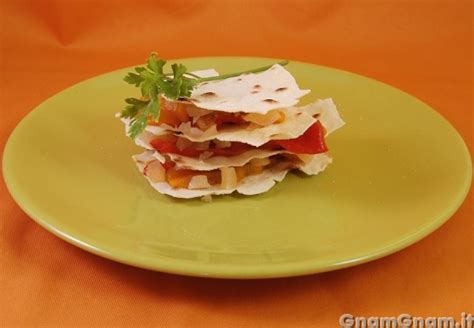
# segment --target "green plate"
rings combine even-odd
[[[301,103],[307,103],[318,98],[333,97],[347,124],[327,139],[334,162],[319,176],[307,177],[294,173],[263,195],[245,197],[236,195],[216,197],[211,204],[196,200],[177,200],[157,193],[138,172],[130,156],[141,151],[124,134],[124,126],[114,116],[124,105],[123,98],[137,94],[137,90],[121,81],[127,69],[102,75],[78,84],[50,98],[35,109],[17,126],[7,143],[3,159],[3,171],[8,188],[22,209],[38,223],[59,237],[92,253],[124,263],[144,268],[187,275],[226,278],[262,278],[300,275],[343,268],[385,256],[416,242],[443,224],[463,202],[471,183],[471,160],[464,142],[452,126],[430,107],[411,96],[377,81],[339,70],[292,61],[288,67],[302,87],[314,90]],[[251,68],[275,61],[262,58],[214,57],[179,60],[192,69],[215,68],[222,73]]]

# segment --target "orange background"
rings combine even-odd
[[[281,57],[336,67],[375,78],[405,90],[431,105],[451,122],[461,134],[473,153],[472,118],[473,102],[472,1],[178,1],[172,0],[135,2],[131,1],[26,1],[0,0],[1,47],[0,58],[0,147],[2,152],[8,136],[19,121],[39,103],[68,86],[98,74],[143,62],[151,50],[157,50],[163,58],[217,55],[237,55]],[[474,260],[472,242],[474,238],[472,191],[458,212],[441,228],[425,239],[401,252],[367,264],[339,271],[287,279],[245,281],[192,278],[147,271],[106,260],[77,249],[42,229],[23,213],[8,194],[2,178],[0,185],[0,327],[50,326],[257,327],[335,327],[341,314],[347,312],[357,315],[459,315],[463,311],[474,312]]]

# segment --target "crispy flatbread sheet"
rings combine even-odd
[[[276,64],[269,69],[261,73],[249,74],[245,74],[235,77],[222,80],[205,82],[198,85],[193,91],[189,100],[199,107],[205,109],[232,112],[261,113],[264,114],[273,109],[289,107],[297,104],[300,98],[310,92],[310,90],[301,90],[297,84],[293,76],[284,68],[280,65]]]
[[[301,154],[297,155],[303,163],[298,169],[308,175],[316,175],[325,170],[328,165],[332,163],[332,158],[326,153],[320,153],[322,154],[309,155],[305,154]]]
[[[333,100],[329,99],[320,100],[302,107],[292,107],[281,109],[285,114],[285,120],[279,124],[275,124],[264,127],[258,127],[251,129],[239,127],[235,128],[231,128],[219,131],[213,126],[206,131],[202,131],[196,127],[192,127],[190,122],[183,123],[177,128],[164,125],[158,126],[147,126],[145,131],[157,135],[161,135],[169,131],[171,131],[193,142],[201,142],[216,139],[222,141],[233,141],[246,143],[256,147],[260,146],[271,140],[278,140],[293,139],[298,137],[304,133],[308,128],[318,120],[322,123],[326,130],[326,136],[346,124],[339,115]],[[129,120],[123,120],[124,124],[129,124]]]
[[[157,137],[157,135],[151,133],[146,131],[145,131],[141,133],[140,136],[134,139],[135,144],[139,146],[149,150],[153,150],[154,149],[151,145],[150,143],[153,139]]]
[[[203,159],[188,157],[176,154],[165,154],[174,162],[178,168],[186,169],[190,169],[202,171],[209,171],[221,168],[222,167],[239,167],[244,165],[256,158],[266,158],[285,152],[279,150],[275,151],[256,149],[252,149],[237,156],[232,156],[228,157],[222,156],[216,156],[205,159]],[[164,156],[158,152],[157,152],[158,156]]]
[[[236,188],[230,189],[226,189],[215,186],[205,189],[193,189],[175,188],[164,182],[155,183],[145,176],[152,187],[161,193],[180,198],[191,198],[200,197],[208,195],[213,195],[230,194],[235,191],[245,195],[253,195],[266,192],[274,186],[276,182],[282,181],[289,170],[277,166],[270,169],[264,170],[261,174],[249,176],[243,179]],[[331,157],[324,153],[313,155],[298,155],[303,163],[298,169],[309,175],[315,175],[323,171],[332,161]],[[145,167],[148,162],[159,159],[160,155],[152,151],[146,151],[142,153],[134,156],[133,158],[140,172],[143,173]]]
[[[233,127],[218,131],[214,125],[204,132],[192,126],[190,122],[183,123],[174,131],[179,133],[185,138],[194,142],[201,142],[216,139],[223,141],[236,141],[246,143],[258,147],[273,139],[293,139],[303,134],[316,120],[310,115],[299,110],[295,107],[290,107],[283,110],[286,116],[285,121],[279,124],[274,124],[264,127],[255,127],[251,128]]]
[[[154,155],[155,152],[153,151],[147,150],[149,151],[146,151],[136,155],[133,155],[132,158],[137,166],[139,170],[139,171],[143,173],[144,167],[145,169],[146,164],[152,161],[157,159]]]
[[[168,134],[171,132],[165,128],[156,126],[154,126],[154,133],[152,133],[147,130],[144,131],[134,139],[134,141],[136,145],[149,150],[153,150],[154,149],[151,145],[151,141],[157,137],[158,136]],[[121,121],[124,123],[125,127],[125,134],[128,135],[128,131],[130,127],[131,123],[131,120],[127,118],[121,118]]]
[[[212,157],[205,159],[193,158],[175,154],[166,154],[174,163],[175,161],[177,167],[183,169],[189,169],[201,171],[209,171],[225,167],[239,167],[248,163],[253,159],[260,158],[268,158],[272,156],[284,153],[293,154],[297,156],[301,160],[303,164],[297,168],[309,175],[315,175],[321,172],[332,162],[332,158],[327,153],[315,154],[295,154],[284,150],[274,151],[254,149],[236,156],[228,157],[220,156]],[[164,155],[156,151],[154,155],[162,164],[163,162]]]
[[[309,107],[308,110],[315,110],[320,112],[314,113],[309,113],[314,116],[314,115],[319,114],[318,119],[326,130],[326,136],[330,134],[345,125],[345,123],[342,119],[338,111],[336,106],[331,98],[326,98],[328,99],[321,100],[321,106],[318,108],[313,107]]]
[[[236,191],[239,193],[246,195],[254,195],[266,192],[274,186],[278,182],[282,181],[289,170],[276,166],[270,169],[264,170],[261,174],[249,176],[240,181],[237,188],[229,189],[225,189],[215,186],[205,189],[195,189],[195,190],[180,188],[175,188],[171,186],[166,182],[155,183],[145,176],[152,187],[161,193],[178,198],[184,198],[186,199],[200,197],[208,195],[215,195],[230,194]],[[133,156],[133,158],[140,172],[143,173],[144,168],[148,162],[155,159],[152,151],[146,151],[146,152]]]
[[[143,171],[144,166],[145,167],[146,163],[156,160],[158,160],[161,164],[165,163],[166,159],[165,156],[154,150],[148,150],[137,155],[133,155],[132,158],[135,162],[138,167],[139,167],[140,171]],[[143,165],[142,167],[138,165]]]

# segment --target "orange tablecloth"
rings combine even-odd
[[[138,5],[131,1],[98,1],[0,0],[0,65],[0,145],[2,152],[8,136],[19,121],[39,103],[62,89],[86,78],[122,67],[141,63],[151,50],[157,50],[165,58],[217,55],[237,55],[281,57],[341,68],[384,81],[416,96],[434,107],[457,128],[473,153],[472,118],[473,102],[472,1],[199,1],[145,1]],[[97,257],[72,246],[42,229],[22,212],[9,195],[2,179],[0,185],[0,327],[52,326],[252,327],[335,327],[342,312],[357,315],[395,315],[405,312],[417,315],[458,315],[463,311],[474,311],[473,252],[472,241],[474,237],[472,194],[459,210],[444,226],[422,241],[396,254],[370,263],[340,271],[295,278],[254,281],[231,281],[183,277],[138,269]]]

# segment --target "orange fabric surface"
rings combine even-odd
[[[473,1],[200,1],[105,1],[0,0],[0,151],[17,123],[38,104],[66,87],[98,74],[143,62],[150,51],[155,50],[164,58],[218,55],[243,55],[287,58],[340,68],[378,79],[410,93],[431,105],[452,123],[461,134],[473,154],[473,73],[472,58]],[[339,271],[294,278],[246,281],[193,278],[148,271],[116,263],[90,254],[64,242],[41,228],[24,214],[9,196],[2,178],[0,185],[0,327],[48,326],[60,327],[335,327],[342,312],[357,315],[459,315],[463,311],[474,313],[474,260],[472,242],[474,238],[472,191],[458,212],[444,225],[430,236],[403,251],[370,263]]]

